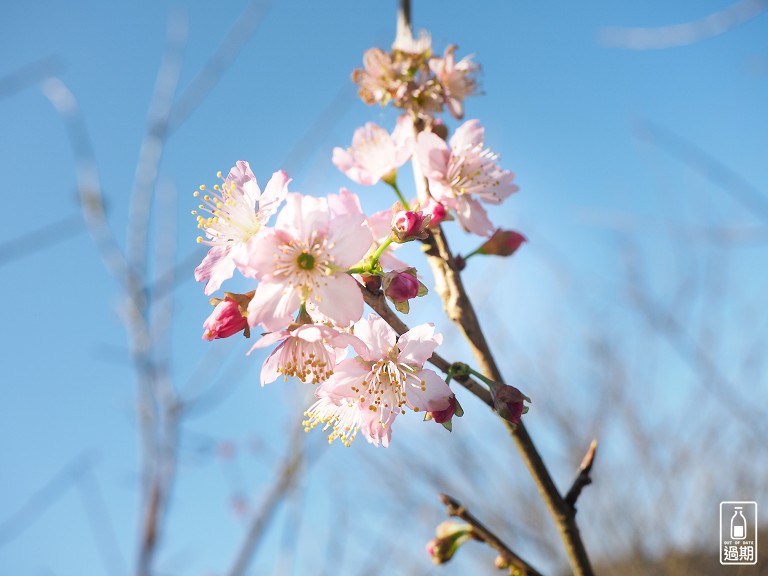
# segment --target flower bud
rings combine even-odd
[[[431,216],[420,211],[406,210],[398,210],[394,215],[392,221],[392,232],[394,233],[396,242],[402,243],[418,239],[425,239],[428,235],[427,229],[430,223]]]
[[[448,562],[453,556],[460,546],[466,542],[471,536],[473,528],[470,525],[450,520],[446,520],[436,527],[436,537],[427,543],[426,549],[433,563],[438,564],[442,564]]]
[[[392,271],[384,274],[382,281],[382,285],[385,295],[394,305],[397,310],[404,313],[408,313],[409,309],[409,300],[418,297],[426,295],[428,291],[426,286],[418,280],[417,273],[415,268],[408,268],[400,271]]]
[[[247,318],[247,307],[255,292],[244,294],[235,294],[226,292],[225,299],[211,298],[210,303],[216,307],[204,323],[205,331],[202,338],[210,341],[221,338],[226,338],[243,331],[245,336],[249,337],[250,333]]]
[[[491,389],[491,394],[495,409],[500,416],[515,426],[519,421],[522,415],[528,412],[528,407],[524,405],[524,401],[531,402],[531,399],[525,395],[517,388],[501,383],[495,383]]]
[[[464,412],[455,395],[451,395],[449,399],[449,405],[446,409],[438,411],[428,412],[424,419],[433,419],[436,423],[441,424],[448,430],[452,431],[452,419],[454,416],[459,417],[463,416]]]
[[[477,253],[489,255],[508,256],[514,254],[517,250],[527,239],[520,233],[510,230],[497,229],[491,237],[477,251]]]
[[[427,203],[421,210],[422,213],[430,216],[429,227],[436,227],[443,221],[452,219],[449,216],[445,206],[433,198],[430,197],[429,201]]]

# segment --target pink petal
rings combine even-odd
[[[398,346],[401,352],[398,356],[398,360],[411,366],[415,366],[422,367],[426,361],[430,358],[436,347],[442,343],[443,338],[441,334],[434,335],[435,327],[433,323],[425,323],[412,328],[398,339]]]
[[[484,143],[484,127],[480,124],[479,120],[473,119],[465,122],[457,128],[450,140],[450,146],[453,151],[460,151],[477,146],[482,146]]]
[[[267,357],[262,365],[260,380],[261,386],[264,386],[265,384],[274,382],[280,375],[279,366],[281,351],[283,344],[281,344]]]
[[[381,414],[378,412],[372,412],[365,406],[361,408],[361,419],[360,430],[369,442],[377,446],[380,444],[384,447],[388,447],[392,431],[392,425],[397,414],[390,410],[384,415],[387,418],[384,424],[380,418]]]
[[[368,366],[356,359],[348,359],[337,363],[332,376],[318,387],[314,395],[319,398],[327,397],[338,403],[347,400],[357,401],[359,397],[359,391],[361,383],[368,375],[371,372]]]
[[[447,144],[441,138],[435,134],[430,132],[422,132],[418,135],[416,147],[416,156],[424,175],[430,179],[437,179],[444,178],[447,173],[450,154]]]
[[[245,277],[260,279],[274,271],[276,259],[278,252],[279,240],[274,230],[265,228],[254,236],[250,238],[244,246],[235,251],[233,258],[238,269]]]
[[[488,218],[486,211],[477,200],[464,196],[460,196],[457,200],[456,214],[461,225],[467,230],[481,236],[491,236],[494,230],[494,226]]]
[[[329,236],[332,246],[329,251],[334,257],[336,265],[346,269],[358,263],[372,245],[373,239],[370,229],[365,225],[365,218],[363,214],[343,214],[332,219],[330,223]]]
[[[291,181],[286,172],[282,171],[276,171],[267,184],[263,193],[259,201],[259,210],[264,216],[264,223],[272,214],[276,213],[280,203],[284,200],[288,192],[287,186]]]
[[[326,316],[339,326],[345,326],[360,319],[363,313],[364,302],[358,283],[351,277],[345,274],[339,274],[328,277],[326,281],[315,288],[310,295],[310,299],[322,314]]]
[[[286,197],[286,204],[279,214],[275,225],[275,229],[293,239],[308,239],[311,234],[326,230],[328,225],[329,217],[327,202],[324,198],[318,198],[290,192]]]
[[[220,288],[221,284],[226,280],[232,277],[235,268],[235,264],[229,253],[229,247],[225,246],[213,246],[209,251],[201,263],[195,270],[195,277],[198,282],[207,281],[204,290],[205,295],[210,295]]]
[[[339,147],[335,147],[333,151],[332,162],[350,179],[359,184],[366,186],[372,185],[376,182],[368,170],[357,164],[355,158],[349,151]]]
[[[299,289],[291,289],[279,282],[275,282],[270,279],[264,279],[257,288],[255,294],[248,307],[248,320],[251,327],[261,324],[269,331],[274,331],[283,329],[293,321],[292,315],[298,308],[301,301]]]
[[[450,388],[441,377],[431,370],[427,369],[418,372],[414,375],[425,382],[425,391],[415,384],[409,386],[407,390],[407,403],[410,408],[425,412],[430,412],[444,410],[450,405],[450,398],[452,395]]]
[[[366,355],[362,355],[365,360],[374,361],[386,357],[391,349],[396,345],[396,333],[386,322],[377,315],[372,313],[367,318],[356,323],[354,327],[354,333],[368,348],[370,352]]]
[[[345,188],[341,188],[338,194],[329,194],[327,197],[329,209],[334,216],[338,216],[344,214],[362,214],[363,212],[359,198],[357,195]]]

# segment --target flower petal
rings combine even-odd
[[[398,346],[400,350],[398,357],[398,361],[413,367],[418,366],[420,369],[433,353],[436,347],[442,343],[443,338],[441,334],[435,334],[435,327],[433,323],[425,323],[412,328],[398,339]]]
[[[223,282],[233,276],[235,265],[227,247],[220,245],[211,248],[201,263],[195,270],[195,277],[198,282],[207,281],[203,291],[208,296],[218,290]]]
[[[264,223],[272,215],[276,213],[280,203],[284,200],[288,192],[287,186],[291,181],[286,172],[282,171],[276,171],[267,184],[263,193],[259,201],[259,210],[264,217]]]
[[[370,229],[365,225],[365,218],[363,214],[343,214],[333,218],[330,223],[329,238],[331,245],[329,252],[333,255],[336,265],[343,268],[347,268],[359,262],[371,246],[373,239]]]
[[[414,375],[424,383],[421,387],[414,383],[408,385],[407,394],[407,405],[415,411],[424,411],[428,412],[446,410],[450,404],[450,399],[452,393],[450,388],[441,377],[432,370],[427,369],[419,371]]]
[[[396,345],[396,332],[381,318],[375,314],[371,313],[367,318],[356,323],[354,327],[354,333],[368,348],[370,352],[366,355],[361,355],[365,360],[374,361],[386,357],[391,349]]]
[[[477,200],[465,196],[461,196],[457,199],[456,214],[461,225],[467,230],[481,236],[491,236],[494,230],[494,226],[489,219],[485,210]]]
[[[343,273],[328,277],[326,281],[316,286],[310,295],[310,299],[321,313],[340,326],[346,326],[360,319],[363,313],[364,304],[363,297],[358,284],[353,278]]]
[[[272,331],[284,329],[292,320],[292,315],[298,308],[301,301],[299,290],[288,287],[282,283],[266,278],[259,284],[248,308],[248,320],[251,327],[261,324],[268,330]]]

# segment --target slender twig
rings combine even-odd
[[[436,288],[443,301],[444,309],[448,317],[460,327],[468,342],[480,370],[493,380],[500,382],[504,381],[497,366],[474,309],[465,289],[455,259],[442,232],[438,227],[427,241],[427,256],[436,278]],[[534,481],[553,518],[562,538],[573,570],[576,576],[588,576],[592,574],[592,568],[576,522],[573,509],[564,501],[522,421],[515,426],[505,421],[506,427],[513,438]]]
[[[519,569],[524,576],[543,576],[535,569],[518,555],[505,543],[481,522],[454,498],[446,494],[440,494],[440,499],[446,507],[447,513],[450,516],[459,518],[473,527],[472,536],[476,539],[486,543],[500,554],[507,564],[512,565]]]
[[[576,509],[575,504],[583,488],[592,483],[591,472],[593,466],[597,448],[597,439],[593,439],[587,452],[579,467],[578,474],[563,500],[575,511]]]
[[[232,567],[228,572],[229,576],[241,576],[246,573],[248,566],[265,531],[272,519],[278,506],[285,498],[295,484],[297,475],[301,472],[305,459],[304,432],[298,428],[294,434],[277,478],[275,482],[259,508],[259,512],[253,518],[243,543],[239,549],[238,554]]]

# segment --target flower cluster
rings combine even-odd
[[[370,48],[363,56],[363,68],[354,70],[352,78],[359,88],[359,96],[369,105],[376,103],[383,105],[390,103],[417,116],[429,118],[446,108],[454,118],[461,119],[464,115],[464,101],[466,97],[479,91],[476,77],[479,67],[469,55],[457,62],[455,58],[456,46],[452,45],[447,47],[442,57],[432,55],[431,38],[424,33],[418,40],[401,39],[395,42],[390,53],[377,48]]]
[[[212,191],[203,186],[194,194],[202,200],[195,214],[203,235],[197,241],[211,247],[194,274],[210,296],[237,272],[254,284],[246,294],[227,292],[210,300],[215,309],[205,321],[203,339],[212,340],[258,331],[261,335],[250,350],[273,347],[262,366],[261,385],[290,377],[315,385],[316,402],[305,412],[304,428],[330,430],[328,438],[349,445],[359,431],[372,444],[388,447],[395,417],[408,410],[421,413],[450,430],[452,418],[463,413],[446,380],[424,366],[442,340],[432,323],[418,325],[399,336],[385,320],[373,313],[365,317],[363,290],[385,296],[400,313],[409,313],[412,301],[429,292],[415,267],[398,259],[392,252],[405,242],[426,242],[440,223],[455,219],[464,230],[489,238],[495,229],[481,203],[498,204],[517,190],[513,173],[499,168],[497,156],[485,145],[483,128],[477,120],[466,121],[448,138],[448,127],[434,116],[445,109],[456,119],[463,118],[465,97],[477,92],[477,65],[468,58],[455,60],[455,46],[449,46],[441,57],[432,57],[430,37],[423,35],[417,39],[399,39],[389,53],[373,48],[364,55],[365,68],[353,73],[363,99],[369,103],[391,104],[403,110],[392,132],[370,122],[355,131],[350,148],[335,147],[331,161],[356,184],[370,187],[382,181],[393,189],[397,202],[371,215],[364,213],[357,195],[346,189],[321,197],[289,191],[290,178],[284,171],[275,171],[262,192],[248,163],[240,160]],[[472,254],[510,255],[525,238],[512,231],[496,234]],[[417,176],[416,199],[408,203],[397,184],[398,171],[409,159]],[[523,403],[519,400],[503,417],[519,418]]]

